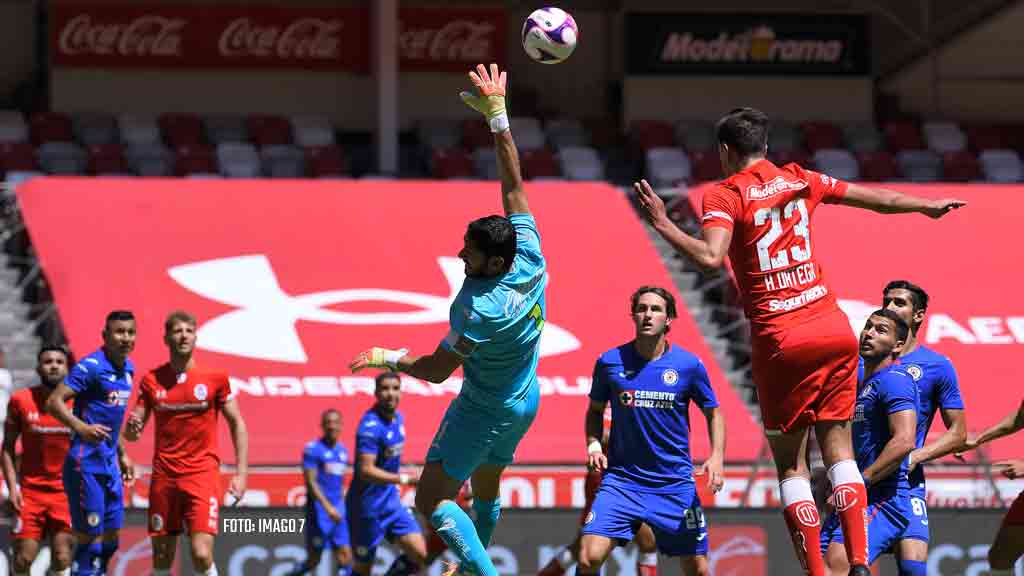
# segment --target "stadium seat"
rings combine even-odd
[[[158,121],[168,145],[175,149],[187,146],[205,145],[205,130],[201,119],[197,116],[190,114],[173,114],[169,113],[161,116]]]
[[[1024,177],[1024,168],[1021,163],[1021,158],[1015,150],[1000,149],[1002,150],[986,150],[980,153],[979,159],[985,179],[991,182],[1004,183],[1020,182]]]
[[[85,151],[78,145],[72,142],[55,141],[42,143],[37,150],[38,163],[41,169],[48,174],[57,175],[77,175],[84,174],[88,165],[88,157]]]
[[[942,160],[936,153],[930,150],[906,149],[897,153],[896,160],[904,177],[913,182],[932,182],[940,180],[942,168]]]
[[[478,118],[468,118],[461,122],[461,142],[462,146],[471,151],[481,148],[489,148],[493,147],[493,135],[488,126]],[[446,148],[457,146],[459,141],[439,147]],[[518,142],[518,130],[515,137]]]
[[[1004,149],[1009,147],[1007,140],[1002,130],[999,126],[991,125],[976,124],[966,126],[965,131],[969,148],[976,153],[983,150],[994,149]]]
[[[122,174],[127,171],[127,166],[125,160],[123,147],[119,144],[110,143],[108,144],[95,144],[88,146],[87,151],[89,157],[88,166],[88,172],[95,175],[107,175]]]
[[[64,114],[52,112],[38,112],[31,116],[29,123],[31,138],[32,142],[37,145],[48,142],[74,142],[74,135],[70,118]]]
[[[769,127],[768,136],[768,147],[769,151],[773,151],[786,152],[800,149],[801,145],[801,138],[799,133],[795,127],[787,122],[779,120],[771,123]]]
[[[463,120],[444,118],[426,118],[417,122],[415,130],[416,137],[421,147],[429,154],[433,149],[442,148],[453,148],[460,145],[463,140]]]
[[[879,182],[893,180],[899,177],[899,169],[892,155],[886,151],[865,151],[857,154],[860,176],[862,180]]]
[[[652,148],[665,147],[671,147],[675,145],[675,140],[673,129],[668,123],[655,120],[634,120],[631,125],[629,132],[631,143],[642,151]]]
[[[855,153],[861,153],[876,152],[884,149],[884,141],[882,136],[874,124],[866,123],[856,123],[842,126],[843,139],[846,143],[846,147]]]
[[[474,176],[474,166],[473,161],[469,154],[463,149],[459,148],[452,148],[448,149],[435,149],[432,154],[431,161],[431,172],[434,178],[443,179],[472,179]]]
[[[290,145],[292,141],[292,130],[291,125],[287,119],[281,116],[271,115],[257,115],[246,118],[247,129],[253,143],[260,148],[272,146]]]
[[[691,166],[689,158],[681,148],[674,147],[670,148],[650,148],[645,153],[645,177],[654,188],[674,187],[681,183],[685,183],[691,178]]]
[[[289,119],[291,124],[293,140],[296,145],[305,148],[334,146],[336,142],[333,125],[327,117],[314,115],[303,115],[299,116],[293,116]]]
[[[245,121],[241,116],[225,115],[207,117],[203,119],[204,128],[207,139],[213,146],[218,147],[223,144],[228,144],[230,143],[239,144],[248,142],[249,137]],[[229,147],[228,150],[237,150]]]
[[[183,145],[176,148],[175,172],[178,176],[187,176],[195,174],[218,173],[218,165],[216,157],[212,148],[205,144],[198,143],[187,145]]]
[[[905,150],[922,150],[926,148],[925,144],[920,131],[915,123],[908,121],[895,121],[886,124],[883,129],[887,146],[890,151],[897,152]]]
[[[707,182],[720,180],[723,176],[721,169],[720,159],[717,151],[696,151],[689,154],[691,162],[692,174],[692,180],[695,182]]]
[[[590,138],[583,124],[580,120],[569,118],[557,118],[547,122],[545,126],[545,130],[548,140],[556,150],[567,146],[590,146]]]
[[[824,148],[815,151],[812,158],[815,171],[816,170],[837,179],[849,181],[858,180],[860,176],[858,163],[855,157],[848,151],[844,149],[830,148]]]
[[[604,166],[596,150],[590,147],[565,147],[559,151],[558,156],[562,174],[568,180],[605,180]]]
[[[950,122],[927,122],[922,125],[922,132],[928,148],[929,149],[940,154],[965,150],[967,147],[967,137],[957,124]]]
[[[128,165],[132,172],[140,176],[166,177],[171,175],[175,159],[174,154],[161,143],[157,142],[141,142],[127,145],[125,155]]]
[[[334,145],[325,145],[323,146],[312,146],[305,148],[306,169],[309,176],[316,178],[340,177],[347,175],[346,160],[342,149]]]
[[[118,117],[118,125],[121,142],[129,147],[137,145],[148,145],[161,143],[161,134],[156,119],[150,116],[141,115],[124,114]]]
[[[302,150],[292,145],[271,145],[260,148],[264,174],[271,178],[304,178],[306,174],[306,165],[305,156]]]
[[[812,153],[825,149],[839,149],[844,148],[844,144],[842,131],[835,125],[828,122],[820,121],[813,121],[802,124],[800,128],[805,147]]]
[[[546,139],[539,120],[532,117],[512,117],[509,121],[515,132],[515,140],[516,144],[520,150],[536,150],[544,147],[546,143]]]
[[[36,156],[33,147],[26,142],[0,142],[0,161],[3,172],[17,171],[30,172],[37,170]]]
[[[117,142],[118,138],[118,133],[116,120],[112,116],[104,114],[79,114],[72,117],[72,126],[75,137],[79,143],[86,147],[94,145],[105,145]]]
[[[228,178],[259,178],[262,173],[262,167],[257,150],[253,145],[242,142],[224,142],[216,145],[216,155],[219,166],[219,173]]]
[[[533,180],[542,179],[561,179],[561,174],[558,162],[554,154],[550,151],[546,149],[523,151],[521,158],[521,167],[525,178]]]
[[[946,152],[943,156],[942,172],[944,180],[965,182],[980,180],[982,176],[981,172],[980,163],[974,154],[965,150]]]
[[[473,167],[473,171],[476,177],[485,180],[494,180],[498,179],[498,172],[496,151],[492,148],[478,148],[472,152]]]
[[[1019,153],[1024,153],[1024,124],[1019,125],[1005,125],[999,126],[1005,140],[1005,148],[1015,150]]]
[[[29,139],[29,133],[28,126],[21,112],[16,110],[0,110],[0,142],[27,142]]]
[[[677,122],[674,127],[674,135],[676,143],[684,148],[687,152],[706,151],[711,151],[717,149],[717,142],[713,125],[701,120],[685,119]]]

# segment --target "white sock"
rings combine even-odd
[[[567,569],[572,566],[575,562],[575,560],[570,549],[565,547],[556,557],[556,561],[563,569]]]
[[[862,476],[858,468],[855,460],[846,460],[835,463],[827,472],[828,477],[833,487],[834,488],[844,484],[864,484]]]
[[[218,572],[217,568],[215,564],[211,564],[210,568],[203,572],[196,571],[195,576],[218,576]]]
[[[788,478],[781,481],[779,485],[782,502],[784,508],[788,508],[792,504],[804,501],[809,501],[813,502],[813,495],[809,480],[805,478],[797,476]]]
[[[657,566],[658,560],[658,556],[657,552],[653,552],[649,553],[640,553],[638,563],[641,566]]]

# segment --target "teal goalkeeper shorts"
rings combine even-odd
[[[441,462],[446,474],[463,483],[482,464],[505,466],[513,462],[515,450],[536,416],[540,398],[539,386],[533,386],[528,395],[517,404],[499,411],[484,409],[461,396],[456,397],[449,406],[430,447],[426,458],[427,462]]]

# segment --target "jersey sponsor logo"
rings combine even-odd
[[[623,406],[634,408],[643,408],[670,409],[674,408],[675,393],[649,390],[625,390],[619,393],[619,399]]]
[[[670,368],[663,371],[662,376],[662,380],[665,385],[671,386],[677,383],[679,376],[677,371]]]
[[[448,322],[450,305],[454,300],[464,279],[464,265],[458,257],[439,257],[437,261],[449,285],[448,296],[377,288],[333,290],[295,295],[288,294],[281,288],[276,273],[265,255],[257,254],[204,261],[172,267],[167,272],[178,284],[207,299],[237,308],[211,319],[199,327],[196,346],[206,350],[250,358],[291,363],[307,363],[309,359],[296,327],[298,321],[343,325],[416,325]],[[566,353],[580,348],[580,340],[564,329],[546,322],[540,343],[540,356],[548,356]],[[352,302],[385,302],[410,306],[415,310],[399,312],[347,312],[336,309],[337,305]],[[272,339],[264,338],[251,326],[260,326],[276,336]]]
[[[327,462],[324,466],[324,470],[326,474],[337,476],[343,476],[345,472],[345,464],[340,462]]]
[[[915,364],[905,365],[905,370],[908,375],[916,382],[923,376],[923,371],[920,366]]]
[[[156,410],[161,411],[175,412],[194,411],[204,411],[209,407],[209,403],[205,401],[199,402],[168,403],[164,402],[156,406]]]
[[[794,511],[797,520],[806,527],[815,527],[819,525],[820,521],[817,509],[813,502],[806,501],[798,503]]]
[[[827,288],[821,285],[817,285],[797,295],[797,296],[782,300],[776,299],[769,300],[769,309],[772,313],[781,311],[788,312],[806,305],[822,298],[828,294]]]
[[[809,184],[803,180],[789,180],[782,176],[779,176],[761,186],[752,185],[747,188],[747,196],[749,200],[763,200],[774,196],[780,194],[792,191],[805,189]]]
[[[204,384],[200,383],[195,386],[193,390],[193,393],[196,399],[201,401],[206,400],[208,393],[208,387]]]
[[[849,509],[858,503],[859,498],[856,491],[852,486],[842,485],[836,488],[833,494],[833,504],[837,512],[842,513]]]
[[[72,433],[71,429],[63,426],[48,426],[32,425],[30,428],[33,433],[43,435],[51,434],[60,435],[71,435]]]
[[[131,394],[131,390],[112,390],[107,393],[106,404],[113,406],[126,406]]]
[[[401,455],[404,448],[404,443],[400,443],[387,447],[383,452],[383,458],[389,459]]]

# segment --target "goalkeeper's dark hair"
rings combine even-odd
[[[514,261],[517,245],[516,233],[510,221],[507,217],[496,215],[491,215],[474,220],[468,225],[467,234],[473,243],[487,258],[494,257],[502,257],[504,261],[504,273],[510,269]]]
[[[733,109],[716,123],[716,140],[721,144],[725,144],[731,149],[742,159],[761,156],[765,154],[769,129],[769,121],[766,114],[754,108],[745,107]]]

